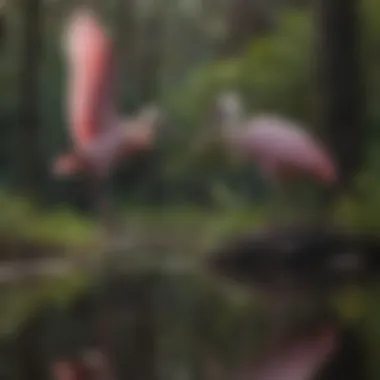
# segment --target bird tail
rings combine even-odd
[[[326,152],[322,152],[317,159],[319,163],[317,167],[317,172],[316,174],[319,179],[322,183],[336,184],[338,181],[338,171],[335,162],[330,155]]]

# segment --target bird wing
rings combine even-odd
[[[263,116],[252,119],[247,130],[249,141],[258,153],[265,155],[269,154],[273,157],[282,156],[280,157],[292,155],[294,151],[294,147],[302,145],[302,141],[308,141],[307,135],[302,129],[287,121],[273,116]]]
[[[75,13],[68,26],[65,37],[65,45],[68,64],[68,111],[73,139],[78,148],[86,148],[107,126],[112,124],[107,122],[113,113],[112,81],[114,72],[111,42],[101,25],[90,11],[86,9],[81,9]]]
[[[280,162],[295,168],[303,168],[320,173],[321,175],[325,172],[326,176],[334,176],[335,169],[331,158],[323,146],[300,126],[293,122],[276,116],[262,116],[254,118],[250,121],[247,130],[246,144],[249,144],[249,149],[254,152],[255,156],[265,162]]]

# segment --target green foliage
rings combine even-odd
[[[341,224],[367,231],[378,232],[380,229],[380,198],[378,190],[380,184],[376,174],[378,171],[380,161],[372,159],[372,165],[359,176],[356,181],[353,193],[347,195],[337,203],[335,211],[335,217]]]
[[[314,81],[315,59],[314,19],[311,10],[297,10],[291,9],[282,11],[275,31],[270,35],[255,39],[244,54],[236,59],[214,62],[194,71],[180,88],[175,90],[170,103],[173,108],[173,113],[184,119],[186,128],[186,122],[194,127],[199,122],[218,92],[224,89],[236,88],[242,92],[251,111],[266,111],[270,110],[310,122],[312,118],[315,99],[315,85]],[[366,75],[369,95],[369,107],[373,115],[378,115],[380,73],[379,68],[380,55],[379,22],[379,3],[375,0],[367,0],[362,2],[363,48],[363,71]]]
[[[194,128],[200,124],[217,94],[221,91],[233,88],[240,90],[245,96],[250,109],[280,111],[302,119],[309,115],[312,103],[311,92],[311,85],[312,37],[311,18],[308,13],[299,11],[288,11],[282,15],[275,34],[256,39],[243,55],[236,59],[215,62],[194,72],[180,89],[174,91],[173,99],[170,103],[174,112],[186,125],[190,125]]]
[[[293,11],[283,14],[276,32],[273,36],[268,36],[254,42],[242,60],[243,61],[241,75],[242,90],[254,110],[260,110],[280,112],[286,115],[310,121],[313,102],[313,87],[311,62],[313,57],[312,46],[312,40],[311,17],[306,13]]]
[[[24,238],[31,241],[38,242],[42,245],[46,245],[55,244],[59,247],[74,247],[87,244],[91,242],[94,236],[93,223],[86,220],[66,209],[59,210],[51,212],[44,212],[40,210],[29,201],[23,198],[13,197],[3,191],[0,195],[0,204],[2,211],[0,218],[0,234],[3,236],[18,238]]]
[[[204,150],[192,151],[195,142],[201,143],[205,136],[217,133],[210,118],[213,104],[217,95],[223,90],[236,89],[243,94],[248,112],[276,112],[310,123],[312,119],[315,93],[312,80],[313,42],[311,15],[304,11],[287,11],[282,14],[274,34],[254,40],[242,56],[232,59],[213,62],[193,71],[181,86],[173,90],[171,96],[165,101],[174,126],[181,129],[184,139],[179,142],[179,147],[169,162],[168,167],[175,163],[176,169],[172,176],[178,173],[191,178],[205,188],[209,189],[208,194],[214,205],[236,206],[247,201],[263,202],[262,186],[252,167],[232,164],[216,145],[212,149],[211,144]]]
[[[211,106],[216,94],[220,91],[225,90],[235,86],[239,78],[239,60],[229,60],[227,61],[220,61],[215,63],[210,66],[203,67],[190,75],[187,79],[185,85],[176,90],[169,101],[169,106],[173,113],[173,117],[177,116],[179,121],[193,127],[193,128],[201,123]]]
[[[165,89],[161,99],[154,99],[163,106],[170,125],[167,139],[163,138],[155,152],[142,163],[139,159],[132,161],[126,170],[120,171],[116,181],[123,197],[140,203],[169,201],[173,203],[192,202],[219,206],[223,202],[229,202],[229,208],[235,201],[237,206],[247,201],[262,202],[263,189],[252,168],[232,166],[220,150],[211,148],[203,155],[197,153],[194,147],[211,130],[209,113],[216,94],[223,90],[234,88],[240,90],[244,96],[249,112],[274,111],[313,125],[316,92],[314,84],[314,24],[312,10],[303,8],[282,8],[277,26],[271,35],[255,38],[242,55],[233,59],[221,59],[195,67],[192,62],[201,62],[195,56],[204,54],[194,46],[194,59],[183,63],[187,69],[179,68],[180,72],[188,72],[181,83],[176,79],[170,79],[175,85],[162,84]],[[65,112],[65,64],[61,44],[61,33],[64,26],[65,16],[72,4],[48,4],[44,9],[43,52],[41,59],[40,77],[41,179],[41,197],[57,202],[62,200],[73,202],[82,196],[78,183],[56,184],[46,169],[50,165],[51,158],[66,148],[69,137]],[[0,121],[4,126],[1,139],[0,154],[4,167],[0,174],[6,184],[13,175],[14,164],[8,164],[17,156],[13,142],[17,136],[17,98],[19,90],[19,56],[20,25],[19,8],[10,7],[10,34],[9,47],[0,64]],[[362,4],[363,34],[363,70],[367,77],[369,118],[367,126],[371,139],[378,140],[378,125],[380,121],[380,71],[378,5],[377,0],[364,0]],[[137,94],[132,93],[130,83],[119,83],[123,97],[120,101],[121,108],[128,110],[140,105]],[[99,7],[108,25],[114,28],[114,3]],[[221,22],[220,9],[216,13],[213,5],[207,5],[207,24],[211,16]],[[171,51],[177,47],[163,50],[163,64],[171,61]],[[139,186],[130,186],[139,172]],[[188,33],[201,33],[201,30],[186,29]]]
[[[240,57],[212,62],[195,69],[164,98],[159,100],[167,112],[172,133],[148,159],[148,169],[137,159],[118,175],[117,181],[123,201],[128,197],[128,204],[122,212],[127,237],[135,244],[132,256],[143,257],[145,252],[149,262],[156,260],[166,272],[178,264],[194,264],[199,277],[205,255],[230,235],[238,234],[264,223],[269,213],[261,193],[265,192],[252,168],[230,165],[219,146],[199,154],[192,152],[193,145],[211,128],[208,116],[216,95],[222,90],[237,89],[243,94],[249,112],[273,111],[312,124],[316,93],[313,81],[314,59],[314,42],[312,13],[306,10],[287,10],[282,13],[276,29],[271,35],[255,39]],[[263,332],[255,324],[258,317],[257,302],[249,303],[247,294],[220,281],[217,291],[209,277],[195,283],[186,277],[181,283],[170,283],[161,296],[165,302],[170,292],[175,293],[166,305],[171,318],[162,334],[173,344],[173,350],[186,350],[176,344],[177,338],[167,335],[177,329],[183,338],[208,344],[209,348],[217,351],[223,359],[231,358],[233,351],[243,341],[257,342]],[[380,157],[378,153],[380,113],[380,4],[378,0],[364,0],[363,5],[363,70],[367,76],[369,117],[366,126],[371,138],[369,164],[357,181],[358,195],[348,196],[337,205],[335,218],[341,223],[363,229],[379,230],[380,224],[380,205],[378,173],[380,169]],[[0,239],[16,240],[22,239],[40,247],[41,252],[47,247],[71,248],[70,253],[76,254],[78,248],[92,247],[96,237],[95,223],[65,208],[44,211],[30,202],[3,192],[0,196]],[[68,136],[64,106],[65,75],[59,37],[61,25],[58,13],[48,12],[40,80],[40,95],[41,159],[48,167],[51,157],[63,149]],[[13,284],[0,298],[4,312],[0,314],[0,331],[12,331],[49,299],[64,306],[91,281],[81,273],[74,273],[63,280],[42,279],[33,284]],[[14,156],[13,141],[17,124],[18,54],[13,36],[10,54],[0,62],[0,119],[3,126],[0,150],[0,158],[4,156],[4,173],[11,171],[7,159]],[[80,192],[78,183],[53,185],[48,173],[43,173],[42,196],[55,200],[61,197],[68,201],[76,200]],[[336,304],[343,318],[353,319],[364,310],[361,296],[337,295]],[[379,312],[374,292],[372,308],[368,313],[368,328],[374,352],[379,352],[380,332],[378,326]],[[206,309],[206,329],[201,336],[193,336],[194,330],[187,326],[179,326],[183,320],[192,319],[194,310]],[[132,109],[139,101],[126,82],[123,87],[125,109]],[[152,199],[162,204],[163,198],[181,206],[155,208],[136,204],[135,199],[146,205]],[[139,186],[131,187],[134,172],[138,172]],[[205,294],[205,305],[197,299],[196,292]],[[109,21],[114,16],[107,9]],[[205,209],[198,205],[214,206]]]
[[[248,112],[275,112],[301,121],[313,126],[315,118],[316,92],[315,74],[315,52],[316,44],[314,32],[315,26],[311,10],[286,10],[282,12],[275,31],[270,35],[255,39],[242,55],[234,59],[212,62],[192,72],[181,86],[173,90],[173,94],[167,99],[168,107],[175,126],[182,129],[186,138],[180,148],[183,157],[184,147],[204,134],[215,133],[208,118],[213,101],[219,92],[226,89],[236,89],[243,93]],[[368,166],[378,165],[380,157],[376,154],[380,140],[379,130],[380,116],[380,74],[379,3],[375,0],[364,0],[362,4],[362,16],[363,33],[362,68],[365,75],[367,90],[366,106],[368,111],[365,123],[368,140],[367,151],[371,153],[367,162]],[[250,170],[237,170],[237,167],[229,167],[224,159],[218,158],[218,154],[210,150],[208,156],[188,155],[186,163],[182,160],[175,160],[178,172],[186,172],[194,178],[207,178],[202,180],[208,188],[216,189],[211,197],[217,204],[221,193],[230,193],[237,199],[263,202],[258,190],[259,186],[255,173]],[[376,219],[377,205],[371,203],[373,198],[363,196],[363,202],[368,203],[367,207],[357,206],[358,212],[351,211],[360,219],[359,213],[368,219],[370,214]],[[365,167],[362,176],[375,177],[375,170]],[[244,180],[246,188],[250,189],[248,198],[242,186],[236,186]],[[352,207],[343,204],[351,201],[344,200],[339,208]],[[207,176],[205,168],[214,174]],[[217,180],[215,176],[216,172],[220,173]],[[367,184],[367,190],[374,185]],[[366,225],[375,223],[367,221]]]

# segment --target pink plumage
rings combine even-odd
[[[322,183],[333,183],[337,178],[336,168],[330,155],[320,142],[301,126],[294,122],[275,115],[263,115],[255,117],[245,122],[241,120],[243,112],[240,97],[234,93],[228,93],[221,96],[218,103],[222,118],[222,125],[224,125],[224,135],[225,139],[235,151],[258,163],[263,175],[272,180],[285,180],[301,175],[309,174]]]
[[[315,377],[336,347],[336,335],[333,329],[327,328],[326,330],[320,331],[314,336],[307,337],[283,346],[273,352],[270,352],[256,361],[238,375],[238,380],[273,380],[277,379],[286,380],[310,380]]]
[[[66,31],[64,42],[68,65],[68,114],[74,140],[80,147],[85,147],[89,144],[108,128],[112,128],[115,117],[114,103],[112,92],[114,66],[111,42],[104,29],[92,13],[86,9],[81,9],[74,14],[70,21]]]
[[[152,132],[157,123],[157,115],[150,109],[142,113],[139,119],[123,119],[117,114],[113,90],[115,68],[113,50],[111,40],[101,24],[90,10],[86,8],[79,8],[72,16],[65,31],[63,40],[67,63],[67,103],[68,123],[74,145],[74,151],[58,157],[54,164],[54,173],[60,175],[69,175],[79,172],[87,171],[98,177],[103,177],[107,176],[116,163],[132,154],[150,147],[152,143]]]
[[[246,153],[258,162],[267,175],[274,176],[275,178],[282,179],[300,174],[312,174],[317,179],[323,182],[333,182],[336,178],[335,168],[331,158],[322,145],[314,139],[302,129],[294,123],[275,116],[261,116],[251,120],[246,126],[246,129],[242,135],[242,145],[245,149]]]

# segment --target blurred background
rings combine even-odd
[[[270,327],[259,298],[211,276],[201,266],[206,254],[228,236],[265,224],[276,211],[271,194],[254,166],[229,160],[216,143],[200,148],[213,123],[209,113],[216,96],[223,90],[239,90],[248,112],[273,112],[300,121],[325,140],[338,164],[342,180],[332,197],[323,197],[314,189],[304,188],[289,195],[284,219],[311,213],[318,207],[327,206],[329,218],[346,226],[375,231],[380,227],[380,128],[380,3],[376,0],[96,0],[86,2],[98,12],[114,39],[120,78],[117,89],[119,110],[128,115],[151,101],[159,105],[166,119],[154,149],[131,159],[117,171],[113,179],[111,197],[120,224],[118,237],[106,238],[101,232],[102,216],[94,212],[94,200],[90,187],[77,178],[60,182],[51,175],[51,160],[70,145],[64,105],[66,74],[61,42],[66,19],[79,2],[66,0],[2,0],[0,11],[0,248],[0,379],[49,379],[58,371],[64,372],[65,365],[100,345],[106,348],[121,379],[219,379],[236,360],[258,351]],[[374,379],[380,378],[380,312],[377,287],[350,290],[333,301],[345,324],[359,324],[369,348],[368,364]],[[299,203],[299,195],[305,192],[312,194]]]

